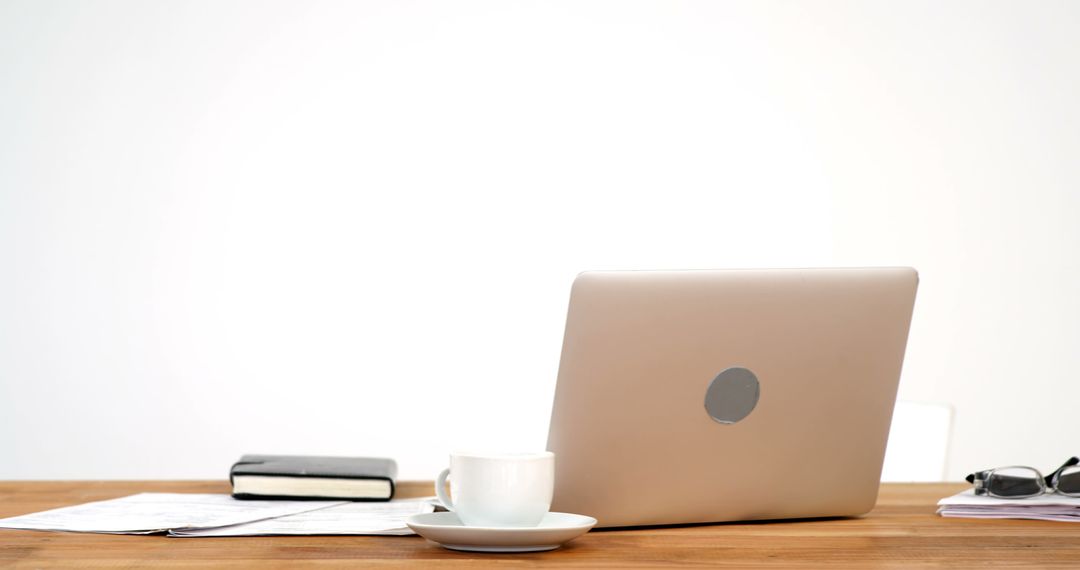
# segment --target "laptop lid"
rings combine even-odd
[[[876,501],[883,457],[919,278],[911,268],[585,272],[573,283],[547,446],[557,455],[553,510],[594,516],[602,527],[855,515],[869,511]]]

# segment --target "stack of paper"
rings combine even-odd
[[[965,491],[939,501],[938,515],[946,517],[985,518],[1005,518],[1028,519],[1071,522],[1080,522],[1080,498],[1062,495],[1055,493],[1022,499],[1000,499],[981,495],[977,496],[971,488]]]
[[[404,522],[412,514],[434,512],[433,498],[410,499],[382,502],[237,500],[227,495],[207,494],[143,493],[122,498],[67,507],[0,520],[0,528],[127,534],[144,534],[165,533],[171,536],[229,536],[337,534],[412,534]]]

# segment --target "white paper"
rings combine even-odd
[[[1069,497],[1055,493],[1051,493],[1024,499],[1002,499],[981,495],[975,495],[972,488],[952,496],[942,499],[938,503],[938,514],[944,517],[954,517],[1000,519],[1007,518],[1044,520],[1068,522],[1080,522],[1080,497]]]
[[[117,499],[88,503],[4,519],[0,519],[0,528],[128,534],[148,534],[180,529],[208,528],[233,525],[316,510],[342,504],[342,501],[297,501],[237,500],[226,494],[142,493]]]
[[[188,529],[169,532],[170,536],[185,537],[287,535],[409,535],[414,534],[404,522],[410,515],[434,512],[435,506],[430,498],[393,500],[388,502],[355,502],[303,513],[225,527],[202,529]]]
[[[1019,499],[1001,499],[984,495],[975,495],[973,489],[968,489],[960,493],[943,499],[938,502],[938,506],[952,506],[956,505],[975,506],[1007,506],[1012,507],[1021,506],[1026,507],[1049,506],[1062,506],[1080,509],[1080,497],[1071,497],[1055,493],[1049,493],[1034,497]]]
[[[959,518],[1000,519],[1016,519],[1043,520],[1059,522],[1080,522],[1080,515],[1060,514],[1029,512],[988,512],[984,511],[970,512],[947,510],[942,510],[938,512],[942,517]]]

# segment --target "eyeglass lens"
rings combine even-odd
[[[1015,496],[1027,496],[1039,494],[1044,490],[1042,477],[1037,470],[1023,467],[1011,467],[994,470],[985,483],[989,494],[1006,497]],[[1075,479],[1070,476],[1070,484],[1080,484],[1080,478]]]
[[[1079,465],[1064,468],[1058,475],[1056,488],[1060,493],[1075,494],[1080,494],[1080,465]]]

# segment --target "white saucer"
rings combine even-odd
[[[549,512],[537,527],[475,527],[465,526],[454,512],[436,512],[412,515],[406,522],[411,529],[425,538],[448,549],[467,551],[499,553],[534,552],[552,550],[589,531],[598,522],[594,518],[576,514]]]

